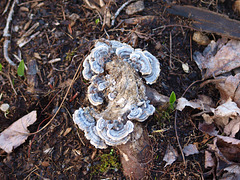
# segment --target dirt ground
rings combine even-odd
[[[28,140],[10,154],[0,153],[0,179],[127,179],[123,174],[118,151],[113,147],[103,150],[97,150],[84,138],[84,133],[75,126],[72,120],[72,115],[77,108],[85,106],[88,102],[85,98],[87,83],[79,72],[71,89],[67,91],[76,71],[92,48],[96,40],[102,38],[118,40],[149,51],[158,58],[161,65],[161,72],[158,81],[151,86],[162,94],[169,96],[173,90],[178,98],[186,91],[184,97],[192,99],[205,92],[217,98],[220,94],[211,86],[200,88],[197,82],[187,90],[192,83],[201,79],[201,74],[192,57],[193,52],[202,51],[205,47],[192,41],[193,30],[188,19],[171,15],[167,11],[170,1],[156,0],[144,0],[144,11],[128,16],[123,8],[112,27],[103,26],[100,13],[90,8],[81,0],[19,0],[10,26],[11,32],[11,43],[8,51],[10,58],[17,62],[12,54],[21,54],[27,66],[33,59],[37,66],[37,72],[33,78],[27,71],[24,77],[18,77],[16,69],[8,64],[3,57],[3,30],[6,24],[8,12],[2,15],[8,1],[0,0],[0,61],[4,75],[0,74],[0,104],[7,103],[11,106],[6,117],[0,111],[0,133],[15,121],[33,110],[37,110],[37,121],[29,129],[32,133],[42,128],[53,116],[59,107],[61,107],[59,112],[50,124],[37,134],[29,136]],[[205,176],[204,161],[204,154],[200,152],[207,147],[206,137],[197,128],[202,119],[192,118],[191,111],[177,113],[177,126],[178,136],[181,146],[191,143],[197,143],[200,150],[199,154],[186,157],[186,166],[180,154],[176,162],[165,168],[163,158],[169,143],[180,153],[174,129],[174,111],[168,112],[158,108],[155,114],[146,121],[144,125],[148,130],[151,143],[153,158],[149,165],[147,173],[149,179],[212,179]],[[231,18],[240,19],[232,9],[233,1],[201,0],[176,0],[174,4],[191,5],[204,8],[227,15]],[[17,40],[36,23],[40,25],[33,31],[40,33],[20,49],[17,45]],[[126,0],[108,1],[110,11],[113,15]],[[156,18],[136,23],[123,20],[142,17],[150,15]],[[189,73],[183,72],[182,63],[187,63],[190,69]],[[213,34],[205,34],[211,39],[219,38]],[[72,17],[73,13],[79,16],[75,21]],[[56,63],[49,63],[56,58],[60,58]],[[65,97],[65,102],[61,104]],[[155,130],[164,130],[159,132]]]

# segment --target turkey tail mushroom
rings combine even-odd
[[[107,148],[107,145],[117,147],[122,155],[122,162],[125,175],[135,179],[140,179],[145,176],[144,168],[147,168],[147,162],[152,159],[149,155],[149,144],[147,136],[143,132],[144,130],[140,124],[155,112],[155,108],[149,100],[154,99],[160,101],[158,96],[152,97],[148,99],[149,89],[145,84],[152,84],[157,81],[160,71],[160,64],[156,58],[152,54],[147,51],[143,51],[140,49],[135,49],[128,45],[114,40],[103,40],[97,42],[92,50],[83,63],[83,77],[90,82],[87,92],[87,97],[92,107],[82,108],[74,112],[73,119],[80,129],[84,131],[87,139],[97,148]],[[154,96],[157,93],[149,93]]]

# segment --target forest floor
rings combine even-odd
[[[2,15],[8,1],[1,0],[0,5],[0,62],[3,66],[2,71],[6,76],[0,74],[0,104],[7,103],[10,107],[7,117],[0,111],[0,133],[18,119],[32,111],[37,109],[37,121],[29,127],[30,132],[35,132],[49,122],[60,106],[59,111],[50,124],[37,134],[29,136],[28,140],[9,154],[1,153],[0,158],[0,179],[127,179],[123,174],[118,151],[113,147],[103,150],[95,149],[85,138],[84,133],[75,126],[72,120],[72,115],[76,109],[86,104],[86,89],[88,85],[80,72],[72,87],[68,89],[76,71],[92,48],[97,39],[101,38],[118,40],[130,44],[135,48],[139,48],[147,50],[157,57],[161,65],[161,70],[159,78],[156,83],[151,86],[161,94],[169,97],[173,90],[178,98],[184,95],[188,99],[195,99],[197,95],[207,93],[217,101],[219,93],[214,86],[208,85],[201,88],[198,82],[188,88],[193,83],[202,79],[201,73],[192,57],[195,51],[203,51],[206,46],[200,45],[191,39],[195,31],[191,27],[191,23],[188,19],[169,14],[167,10],[169,6],[168,1],[158,0],[144,0],[144,10],[129,16],[125,11],[126,7],[121,11],[112,27],[103,26],[101,13],[91,9],[81,0],[20,0],[16,7],[10,27],[11,31],[11,41],[8,51],[10,57],[16,64],[20,63],[12,55],[21,52],[21,56],[27,66],[33,59],[37,66],[37,73],[32,82],[28,80],[30,76],[26,72],[24,77],[19,77],[16,69],[8,64],[3,55],[3,31],[9,11]],[[153,157],[146,175],[151,179],[207,179],[212,177],[205,177],[204,158],[203,150],[207,147],[206,135],[197,129],[198,124],[204,120],[200,118],[191,118],[192,111],[178,112],[176,122],[177,136],[174,127],[174,111],[168,111],[157,108],[156,113],[144,123],[149,135]],[[226,15],[234,19],[240,19],[232,9],[232,1],[203,0],[177,0],[174,4],[187,5],[203,8]],[[181,154],[177,140],[178,136],[182,148],[192,142],[198,145],[200,153],[185,157],[185,161],[180,154],[177,160],[169,166],[164,167],[166,163],[163,159],[169,143]],[[18,39],[30,28],[36,23],[40,23],[33,33],[40,32],[20,49],[17,44]],[[108,1],[109,11],[114,14],[126,0]],[[219,38],[217,35],[204,33],[212,40]],[[189,66],[189,73],[185,72],[182,67],[183,62]],[[137,21],[141,17],[145,17],[152,15],[145,21]],[[56,60],[55,64],[52,60]]]

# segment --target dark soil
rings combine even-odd
[[[102,38],[109,38],[128,43],[139,48],[146,49],[158,58],[161,64],[161,71],[160,78],[152,87],[162,94],[169,96],[173,90],[179,98],[193,82],[201,79],[201,74],[192,58],[192,52],[201,51],[206,47],[199,45],[191,39],[194,31],[190,28],[189,20],[168,14],[166,10],[169,1],[155,0],[145,0],[145,9],[141,12],[131,16],[122,11],[116,20],[115,27],[102,27],[101,20],[98,13],[90,9],[80,0],[42,0],[31,1],[21,0],[16,8],[11,25],[11,44],[9,48],[9,56],[16,62],[12,54],[17,54],[21,51],[22,57],[27,65],[32,60],[36,60],[38,69],[34,82],[34,87],[30,87],[28,79],[31,77],[27,74],[23,77],[17,76],[17,70],[9,65],[3,57],[3,47],[4,37],[2,36],[6,21],[8,12],[1,16],[0,21],[0,62],[3,66],[2,72],[8,76],[13,81],[17,96],[13,91],[8,78],[0,75],[0,104],[9,103],[10,109],[7,118],[0,111],[0,133],[15,121],[33,110],[37,110],[38,117],[36,122],[29,129],[32,133],[42,128],[49,121],[60,106],[66,93],[66,99],[57,115],[47,127],[35,135],[29,136],[28,140],[10,154],[1,153],[0,158],[0,179],[91,179],[95,178],[126,179],[123,174],[119,158],[119,152],[114,148],[110,147],[105,150],[96,150],[85,138],[83,132],[77,129],[72,120],[72,115],[75,110],[86,105],[85,94],[88,83],[83,80],[81,73],[78,74],[77,79],[68,93],[67,90],[78,67],[94,45],[95,40]],[[200,152],[199,154],[186,157],[186,167],[184,163],[178,145],[174,129],[174,111],[162,111],[160,107],[153,117],[149,118],[145,125],[148,130],[151,141],[153,160],[149,165],[147,172],[149,179],[202,179],[204,175],[204,154]],[[192,119],[190,111],[182,113],[177,112],[177,128],[179,140],[182,147],[190,143],[197,143],[200,150],[206,149],[205,137],[197,128],[201,119]],[[231,18],[240,19],[232,9],[232,1],[221,2],[216,0],[199,1],[179,0],[175,4],[187,4],[199,7],[203,7],[213,11],[228,15]],[[37,21],[40,25],[34,32],[39,31],[39,35],[24,46],[19,49],[16,42],[29,27],[24,29],[27,23],[32,27]],[[170,166],[164,167],[165,163],[163,159],[168,143],[178,150],[179,158]],[[147,15],[158,16],[147,24],[126,24],[121,20],[133,17],[140,17]],[[185,97],[189,99],[195,98],[207,90],[200,88],[197,82],[186,92]],[[125,1],[120,0],[110,4],[110,10],[113,15]],[[107,168],[103,169],[101,159],[105,157],[107,153],[113,156],[113,163],[107,162]],[[0,0],[0,14],[2,14],[8,0]],[[185,73],[182,68],[182,63],[189,63],[190,73]],[[75,12],[80,18],[73,23],[69,16]],[[215,97],[219,94],[213,87],[211,94]],[[60,61],[51,64],[49,61],[60,57]],[[211,40],[216,37],[211,34],[207,34]],[[159,133],[153,132],[162,129],[167,130]],[[95,22],[100,19],[99,23]]]

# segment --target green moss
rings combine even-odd
[[[107,171],[112,169],[113,170],[118,169],[120,168],[120,164],[118,158],[113,151],[113,148],[109,154],[103,154],[98,156],[99,162],[99,163],[93,166],[92,167],[92,175],[96,175],[100,173],[104,173],[107,172]]]
[[[76,54],[77,50],[77,49],[76,47],[73,51],[66,53],[66,59],[67,61],[71,61],[73,56]]]

